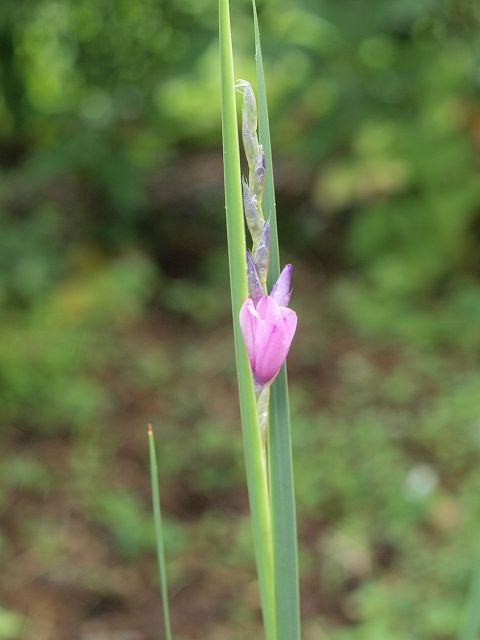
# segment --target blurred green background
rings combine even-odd
[[[231,333],[222,182],[216,1],[205,0],[1,0],[0,19],[0,640],[151,640],[160,637],[161,615],[155,568],[145,426],[151,420],[157,429],[174,626],[177,639],[242,640],[261,636],[244,475]],[[264,0],[259,6],[270,105],[282,259],[295,263],[293,306],[299,314],[299,328],[289,357],[305,640],[449,640],[460,628],[480,527],[480,103],[479,4],[471,0]],[[238,76],[254,80],[253,39],[249,2],[231,1]]]

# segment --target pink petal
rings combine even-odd
[[[283,307],[281,310],[282,317],[287,338],[290,345],[292,341],[296,330],[297,324],[297,314],[291,309],[287,307]]]
[[[276,324],[280,313],[280,308],[276,301],[270,296],[262,296],[258,302],[256,307],[259,317],[263,320]]]
[[[241,308],[239,316],[240,326],[250,362],[253,370],[255,359],[255,338],[256,328],[259,317],[254,304],[251,298],[247,298]]]
[[[257,306],[260,317],[255,335],[255,365],[253,371],[256,379],[259,383],[264,384],[272,380],[278,372],[286,358],[296,329],[297,319],[295,312],[287,308],[278,307],[273,299],[267,300],[263,297]]]
[[[254,369],[254,374],[257,381],[261,384],[265,384],[274,378],[284,361],[288,351],[288,344],[282,339],[280,327],[275,327],[266,341],[257,347],[256,358],[256,365]]]

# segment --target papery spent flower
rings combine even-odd
[[[266,295],[266,291],[262,285],[257,270],[252,254],[247,250],[247,277],[249,288],[250,297],[256,306],[257,303],[263,295]]]
[[[243,93],[242,114],[243,120],[247,122],[251,130],[255,131],[257,128],[257,107],[255,95],[251,85],[247,80],[239,79],[236,83],[235,87]]]
[[[257,135],[256,131],[251,129],[248,121],[244,120],[242,124],[242,138],[246,157],[249,168],[251,171],[254,170],[257,160],[259,152],[259,144]]]
[[[243,93],[242,112],[242,137],[247,160],[250,170],[253,171],[255,167],[259,151],[259,146],[257,134],[257,108],[255,96],[252,88],[249,82],[245,80],[238,80],[235,87]]]
[[[264,225],[264,222],[261,209],[258,205],[257,197],[252,192],[247,182],[244,179],[242,183],[243,193],[243,201],[245,218],[251,235],[254,242],[256,242],[260,236]]]
[[[264,385],[272,381],[277,374],[286,359],[297,325],[297,315],[293,310],[284,305],[278,303],[277,299],[286,299],[285,291],[290,291],[291,265],[288,265],[289,269],[283,270],[276,284],[276,298],[271,295],[263,295],[256,304],[253,299],[247,298],[240,311],[240,324],[254,378],[258,385]]]
[[[257,199],[261,201],[263,195],[266,169],[265,162],[265,156],[262,145],[258,145],[258,148],[253,169],[250,173],[250,179],[252,190]]]
[[[255,250],[253,254],[253,259],[261,282],[266,288],[266,283],[268,271],[270,252],[270,225],[268,221],[264,225],[259,239],[255,245]]]

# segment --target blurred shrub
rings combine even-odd
[[[21,635],[25,623],[23,617],[21,615],[0,606],[0,640],[13,640]]]
[[[109,530],[119,551],[128,559],[134,559],[147,551],[152,553],[155,548],[155,538],[151,523],[151,511],[143,507],[137,497],[123,489],[119,491],[106,490],[96,496],[92,496],[93,502],[89,507],[96,520]],[[164,517],[164,539],[172,556],[180,555],[185,545],[186,532],[171,519]]]
[[[95,260],[40,299],[32,301],[27,311],[11,310],[9,314],[10,324],[1,326],[0,368],[1,396],[0,420],[25,428],[49,430],[87,424],[94,419],[98,421],[109,402],[108,393],[98,377],[115,347],[116,340],[115,333],[138,317],[146,297],[151,293],[151,266],[143,257],[132,255],[111,263],[97,264]]]
[[[344,630],[332,625],[329,630],[334,638],[455,638],[463,609],[465,588],[478,545],[475,532],[480,522],[480,512],[474,494],[478,491],[480,476],[476,462],[480,448],[478,409],[480,381],[476,365],[468,369],[463,360],[455,364],[450,357],[430,356],[426,350],[399,356],[391,370],[386,370],[359,353],[350,353],[335,373],[339,378],[330,404],[314,417],[294,414],[295,475],[300,517],[306,538],[303,545],[314,556],[303,560],[303,574],[330,618],[332,607],[348,624]],[[420,600],[425,604],[419,608],[414,604]]]
[[[480,241],[477,233],[480,192],[476,178],[475,148],[478,144],[478,111],[476,105],[475,8],[462,0],[418,3],[370,0],[366,3],[300,0],[293,9],[286,0],[259,2],[263,32],[276,155],[279,159],[280,217],[285,242],[310,257],[360,269],[372,291],[393,308],[398,295],[414,304],[418,296],[437,292],[457,275],[473,275]],[[224,240],[217,229],[222,220],[219,172],[216,198],[203,202],[200,225],[182,211],[199,205],[196,184],[187,203],[181,201],[187,157],[213,145],[218,149],[219,130],[216,5],[209,0],[196,0],[188,4],[144,2],[133,10],[128,3],[60,2],[50,0],[22,3],[4,2],[0,15],[1,33],[0,162],[6,169],[11,196],[18,200],[21,175],[35,191],[49,185],[50,192],[42,196],[48,205],[35,222],[4,220],[12,229],[9,247],[14,252],[14,233],[26,233],[22,253],[27,256],[10,276],[18,288],[40,288],[56,266],[42,262],[38,253],[50,246],[59,260],[66,256],[60,239],[70,226],[48,212],[60,197],[51,187],[53,178],[77,179],[76,232],[88,230],[82,242],[119,247],[139,239],[175,273],[171,260],[180,260],[195,272],[201,263],[190,256]],[[249,2],[233,7],[238,49],[238,75],[253,75]],[[171,171],[179,192],[170,199],[146,189],[153,173]],[[181,284],[170,306],[186,304]],[[288,158],[299,170],[282,173],[282,159]],[[207,245],[199,238],[206,225],[211,231]],[[185,222],[195,230],[198,247],[185,227]],[[60,216],[73,203],[62,201]],[[16,166],[16,184],[10,182]],[[158,223],[159,207],[164,220]]]

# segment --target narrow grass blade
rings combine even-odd
[[[479,553],[474,567],[468,598],[463,626],[459,635],[458,640],[477,640],[480,636],[480,555]]]
[[[221,76],[223,151],[227,232],[235,350],[246,469],[254,541],[266,639],[275,640],[275,605],[271,521],[267,480],[262,459],[262,444],[254,389],[250,366],[241,334],[239,322],[240,307],[248,296],[246,273],[246,251],[242,199],[238,129],[235,96],[233,58],[228,0],[219,0],[219,21]]]
[[[165,631],[165,636],[166,640],[172,640],[169,605],[168,598],[168,588],[162,523],[158,475],[156,450],[152,425],[148,425],[148,432],[149,454],[150,463],[152,502],[153,506],[156,544],[157,557],[160,581]]]
[[[300,615],[297,534],[292,458],[291,435],[287,377],[286,367],[284,365],[271,387],[270,412],[269,445],[270,492],[274,549],[277,640],[300,640]],[[259,137],[265,153],[266,165],[265,187],[263,205],[265,217],[270,220],[271,240],[271,249],[269,279],[269,290],[280,274],[280,266],[271,145],[265,82],[257,13],[255,0],[252,0],[253,6],[255,37],[255,50],[259,119]]]

